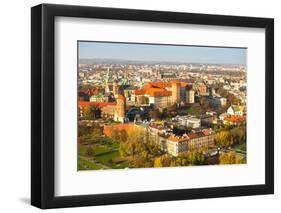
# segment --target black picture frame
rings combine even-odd
[[[269,18],[231,16],[185,13],[141,10],[119,9],[96,7],[74,6],[46,4],[42,4],[31,8],[31,125],[31,204],[37,207],[45,209],[52,208],[114,204],[148,202],[176,200],[206,198],[216,198],[220,197],[270,194],[274,193],[274,20]],[[208,188],[168,190],[105,194],[64,196],[56,197],[54,194],[55,184],[54,155],[55,111],[55,88],[54,81],[55,75],[54,62],[55,58],[54,33],[54,21],[57,16],[69,17],[92,18],[154,22],[191,24],[248,27],[265,29],[266,38],[265,59],[266,110],[265,147],[265,184],[258,185],[232,186]]]

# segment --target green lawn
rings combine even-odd
[[[238,145],[233,148],[237,153],[239,153],[246,154],[246,150],[243,150],[246,148],[242,146],[244,145]]]
[[[88,160],[84,158],[89,158],[89,157],[85,155],[87,148],[87,146],[82,145],[78,145],[78,156],[79,154],[78,163],[78,169],[81,170],[89,170],[106,169],[110,168],[114,169],[118,169],[125,168],[129,166],[129,162],[120,160],[120,155],[118,150],[119,146],[118,144],[113,144],[109,143],[105,145],[102,142],[102,145],[98,144],[92,147],[94,151],[94,155],[92,159]]]
[[[119,151],[116,148],[116,146],[110,146],[110,148],[100,147],[96,148],[95,151],[95,159],[99,162],[111,168],[123,168],[128,167],[128,163],[127,161],[123,161],[119,162],[118,158],[120,157]],[[112,149],[113,148],[114,148],[116,149]]]
[[[81,156],[85,155],[86,149],[86,147],[82,145],[78,145],[78,155]]]
[[[101,167],[90,161],[83,159],[80,157],[78,159],[78,170],[98,170],[102,168],[103,167]]]
[[[119,151],[106,151],[108,152],[101,153],[95,156],[97,161],[101,162],[102,163],[107,165],[111,165],[113,162],[115,158],[119,157]]]
[[[127,161],[122,161],[124,162],[117,163],[112,166],[113,169],[120,169],[129,167],[129,162]]]

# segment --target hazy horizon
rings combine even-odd
[[[79,60],[106,60],[119,61],[152,62],[175,63],[214,64],[244,65],[246,65],[246,60],[247,48],[227,47],[213,47],[180,45],[150,44],[126,43],[108,42],[78,41]]]

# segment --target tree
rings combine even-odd
[[[124,131],[116,132],[115,133],[113,131],[111,136],[113,140],[114,138],[115,140],[120,142],[119,151],[120,155],[123,156],[133,156],[136,154],[138,154],[145,150],[145,148],[144,143],[146,139],[144,130],[137,127],[131,130],[126,132],[124,129]]]
[[[236,156],[235,152],[230,152],[228,153],[224,153],[220,154],[219,161],[220,164],[235,164],[236,162]]]
[[[101,116],[101,111],[100,107],[94,106],[91,107],[92,118],[97,119],[95,118],[100,118]]]
[[[199,115],[203,113],[204,113],[204,109],[201,107],[200,103],[195,103],[189,108],[188,113],[192,115]]]
[[[232,139],[229,131],[221,131],[217,133],[216,136],[216,141],[217,145],[219,145],[221,147],[228,147],[233,144],[233,139]]]
[[[245,142],[246,142],[246,127],[242,126],[244,127],[237,127],[231,130],[231,135],[234,141],[234,143],[238,143],[241,144]]]
[[[123,142],[122,141],[119,145],[119,152],[120,156],[124,157],[127,156],[127,144]]]
[[[154,167],[163,167],[162,158],[161,157],[157,157],[156,159],[155,157],[154,163]]]
[[[240,148],[241,150],[246,151],[247,148],[246,143],[243,143]]]
[[[204,155],[202,151],[194,150],[192,151],[190,151],[183,155],[182,164],[183,165],[200,165],[204,163],[205,159]]]
[[[204,97],[203,96],[200,100],[200,104],[201,108],[205,111],[208,111],[210,107],[210,102]]]
[[[245,164],[246,162],[246,158],[236,158],[236,164]]]
[[[93,115],[91,106],[85,106],[84,111],[84,117],[87,119],[92,119]]]
[[[144,143],[144,142],[146,139],[145,130],[141,128],[136,126],[136,127],[129,131],[128,132],[127,143],[131,144],[135,144]]]
[[[154,163],[154,167],[169,167],[171,164],[172,160],[170,156],[166,155],[161,155],[163,156],[157,157],[155,158]]]
[[[146,160],[140,155],[135,155],[132,159],[131,164],[134,166],[132,167],[138,168],[142,168],[146,167]]]
[[[127,152],[130,156],[134,156],[134,155],[136,152],[136,144],[134,143],[129,143],[127,147]]]
[[[223,89],[220,85],[218,89],[217,88],[217,93],[223,97],[228,99],[227,100],[228,104],[232,105],[236,105],[240,103],[240,100],[234,95],[227,92],[227,90]]]
[[[240,100],[234,95],[232,94],[228,94],[227,97],[227,102],[231,104],[231,105],[235,105],[240,104]]]
[[[217,93],[221,96],[225,98],[227,97],[228,93],[225,89],[221,88],[223,87],[221,85],[216,92]]]
[[[158,120],[160,119],[160,113],[158,109],[154,109],[149,111],[149,116],[151,119]]]
[[[84,139],[82,137],[78,137],[78,144],[83,144],[84,143]]]
[[[79,136],[83,136],[89,134],[91,130],[91,127],[86,126],[84,125],[80,125],[79,123],[78,130],[78,134]]]
[[[119,130],[115,129],[113,129],[110,137],[111,137],[113,142],[115,143],[119,143],[120,141],[120,134]]]
[[[96,128],[94,128],[91,134],[91,139],[92,143],[90,144],[96,143],[101,141],[102,133],[101,129],[98,127]]]
[[[89,157],[93,157],[94,156],[94,152],[93,148],[89,146],[86,150],[86,153],[85,154]]]
[[[123,128],[120,132],[120,142],[124,142],[123,143],[127,141],[128,135],[127,133]]]

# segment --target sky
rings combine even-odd
[[[246,56],[247,50],[246,48],[214,47],[192,46],[183,45],[179,46],[173,45],[155,45],[147,44],[125,43],[103,42],[92,42],[78,41],[79,54],[79,59],[117,59],[128,60],[147,61],[172,62],[195,63],[234,64],[246,65]]]

